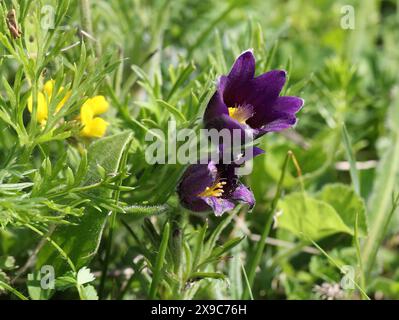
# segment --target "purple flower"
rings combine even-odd
[[[268,132],[279,131],[293,126],[296,122],[296,118],[295,114],[300,110],[304,102],[302,98],[291,96],[279,96],[280,93],[286,81],[286,72],[282,70],[273,70],[256,77],[254,77],[255,71],[255,59],[252,51],[245,51],[236,60],[230,72],[227,76],[221,76],[218,82],[217,90],[211,99],[204,114],[204,124],[207,129],[214,128],[220,130],[224,128],[249,130],[255,138],[259,137]]]
[[[234,209],[237,202],[243,202],[248,204],[251,210],[254,207],[255,201],[252,191],[239,181],[236,170],[242,163],[242,158],[239,165],[237,161],[229,164],[218,164],[211,160],[205,164],[194,164],[189,166],[186,170],[177,189],[180,201],[183,206],[191,211],[200,212],[212,210],[216,216],[220,216],[225,212]],[[253,157],[265,152],[257,147],[253,148]],[[249,160],[244,156],[245,160]]]

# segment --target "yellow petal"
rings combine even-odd
[[[63,107],[70,97],[71,95],[71,91],[67,91],[69,92],[66,92],[64,97],[58,105],[57,104],[56,110],[57,112]],[[63,91],[63,88],[62,89]]]
[[[93,111],[94,115],[99,115],[106,112],[107,111],[109,107],[109,103],[107,101],[104,96],[99,95],[92,98],[90,98],[84,103],[83,107],[87,106],[89,108]]]
[[[84,104],[81,108],[80,115],[80,120],[84,125],[88,124],[93,120],[94,116],[94,114],[92,110],[89,105]]]
[[[99,117],[96,117],[89,122],[85,124],[85,125],[81,132],[81,135],[87,137],[96,137],[98,138],[104,136],[104,135],[109,124],[109,123]]]
[[[41,123],[45,122],[46,119],[47,121],[48,113],[48,107],[47,103],[46,98],[42,92],[39,92],[37,98],[37,108],[36,113],[37,121]],[[28,99],[28,109],[31,114],[33,111],[33,98],[31,95]]]
[[[49,98],[51,98],[53,92],[54,84],[55,86],[55,81],[53,80],[48,80],[45,84],[43,88],[45,93],[46,93]]]
[[[44,93],[46,93],[49,100],[50,100],[53,94],[55,83],[55,81],[53,80],[48,80],[43,87]],[[57,106],[56,109],[57,112],[62,108],[70,97],[71,96],[71,92],[69,91],[67,92],[66,92],[64,97]],[[61,93],[64,89],[65,88],[61,86],[58,92],[59,93]]]

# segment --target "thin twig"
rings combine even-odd
[[[38,244],[24,265],[17,271],[15,276],[11,281],[12,284],[31,267],[34,263],[36,259],[37,255],[42,248],[47,242],[48,241],[44,236],[39,242]],[[46,237],[51,237],[51,236],[54,231],[56,227],[55,225],[51,225],[47,234],[46,233]]]

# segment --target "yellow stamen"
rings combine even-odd
[[[253,113],[252,112],[252,108],[249,106],[243,105],[245,106],[230,107],[228,108],[229,116],[234,119],[238,121],[240,123],[245,124],[248,119],[252,117]]]
[[[217,180],[211,187],[206,187],[204,191],[197,195],[200,197],[221,197],[223,194],[224,193],[223,186],[226,185],[226,182]]]

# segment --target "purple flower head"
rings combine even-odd
[[[296,118],[295,114],[300,110],[304,102],[302,98],[291,96],[279,96],[282,89],[286,81],[286,72],[282,70],[273,70],[256,77],[254,77],[255,71],[255,59],[252,51],[248,50],[240,55],[236,60],[230,72],[227,76],[221,76],[218,82],[217,90],[211,99],[204,114],[204,124],[207,129],[215,128],[219,130],[224,128],[249,130],[255,138],[259,137],[268,132],[279,131],[293,126],[296,122]]]
[[[205,164],[194,164],[189,166],[184,173],[177,190],[181,204],[186,208],[192,211],[199,212],[213,210],[216,216],[220,216],[225,212],[234,209],[237,202],[243,202],[248,204],[251,210],[254,207],[255,201],[252,191],[240,182],[236,173],[236,169],[243,163],[238,164],[234,162],[227,164],[219,164],[211,160]],[[253,157],[263,153],[263,150],[254,147],[253,153]],[[245,160],[249,160],[249,158],[244,156]]]

